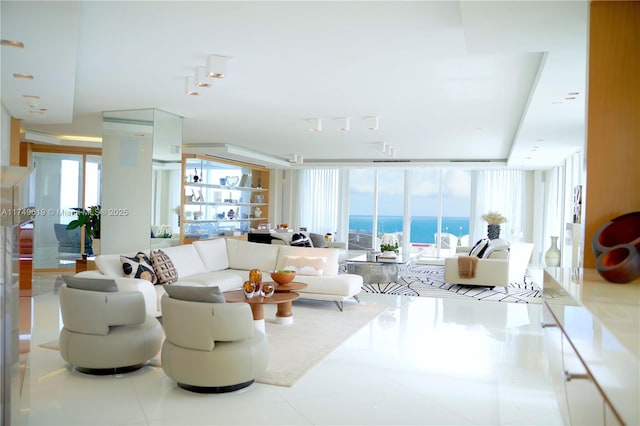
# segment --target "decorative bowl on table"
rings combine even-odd
[[[291,282],[296,277],[296,272],[292,270],[279,270],[271,272],[271,279],[279,285],[285,285]]]

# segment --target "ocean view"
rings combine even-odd
[[[437,230],[437,216],[413,216],[411,223],[411,243],[434,243]],[[450,233],[458,237],[469,234],[469,217],[442,217],[442,232]],[[351,215],[349,218],[349,234],[371,234],[373,227],[373,217],[362,215]],[[403,224],[403,220],[402,216],[378,216],[378,234],[400,232],[402,232]]]

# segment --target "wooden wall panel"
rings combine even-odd
[[[600,226],[613,218],[625,213],[640,210],[640,1],[592,1],[590,5],[589,40],[589,56],[586,159],[587,163],[585,205],[585,235],[584,268],[595,268],[595,259],[591,247],[591,240]]]

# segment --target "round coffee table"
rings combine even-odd
[[[265,331],[264,308],[264,304],[277,304],[278,312],[276,315],[276,320],[278,323],[278,316],[281,309],[281,305],[289,305],[283,312],[292,316],[291,309],[291,302],[299,297],[298,293],[290,291],[286,292],[275,292],[272,297],[255,296],[250,299],[246,298],[242,290],[236,290],[232,291],[228,291],[223,293],[227,302],[244,302],[249,304],[251,308],[255,327],[263,332]]]
[[[292,300],[278,304],[277,309],[276,318],[276,322],[280,324],[292,324],[293,322],[292,304]],[[293,292],[306,288],[307,284],[302,283],[294,281],[284,285],[280,285],[275,282],[275,294],[285,294]]]

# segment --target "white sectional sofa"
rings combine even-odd
[[[243,281],[248,280],[250,270],[255,268],[263,270],[263,280],[270,280],[268,272],[286,267],[295,259],[299,263],[306,259],[324,262],[323,267],[310,275],[297,274],[295,281],[307,284],[306,288],[298,291],[301,298],[332,301],[342,310],[344,301],[353,298],[357,300],[363,281],[361,276],[352,274],[338,274],[338,264],[339,250],[332,248],[312,248],[254,243],[235,239],[214,239],[197,241],[191,244],[162,248],[163,252],[169,256],[178,274],[178,281],[169,285],[210,286],[217,286],[223,291],[242,289]],[[97,270],[80,272],[77,276],[106,278],[110,277],[114,278],[120,291],[139,291],[143,293],[148,314],[161,317],[160,300],[165,293],[162,285],[153,285],[150,281],[134,278],[125,278],[120,260],[120,254],[103,254],[96,257]],[[136,253],[125,253],[128,257]]]

